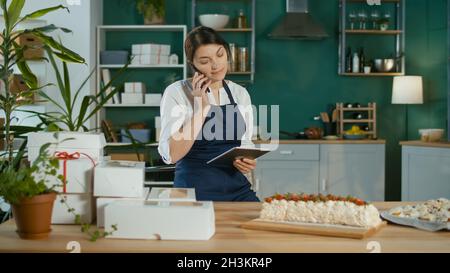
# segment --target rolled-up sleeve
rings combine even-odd
[[[182,89],[178,87],[176,82],[166,88],[162,97],[160,110],[161,120],[161,126],[160,139],[158,147],[158,151],[163,160],[166,164],[173,164],[170,154],[170,139],[183,125],[192,114],[192,110],[189,102],[184,97]]]

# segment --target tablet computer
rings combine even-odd
[[[231,149],[208,161],[207,160],[207,164],[216,165],[226,165],[228,166],[233,165],[233,161],[236,159],[245,158],[255,159],[271,151],[271,150],[267,149],[255,148],[251,148],[235,147]]]

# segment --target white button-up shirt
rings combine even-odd
[[[162,98],[160,110],[161,120],[161,129],[158,150],[163,160],[167,164],[173,164],[170,155],[170,151],[169,140],[180,128],[190,120],[193,115],[192,103],[185,92],[191,88],[186,89],[186,81],[182,80],[169,85],[165,90]],[[231,81],[227,80],[227,84],[236,103],[240,112],[245,120],[246,130],[241,140],[241,147],[255,147],[252,141],[253,127],[253,109],[248,91],[243,87]],[[219,95],[220,105],[225,105],[231,103],[223,86],[219,91]],[[212,93],[208,93],[208,100],[211,105],[218,105]]]

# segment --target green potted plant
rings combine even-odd
[[[165,20],[165,0],[136,0],[136,7],[139,14],[143,15],[144,18],[144,22],[146,25],[163,24]]]
[[[45,184],[45,177],[39,180],[35,175],[41,171],[48,175],[56,175],[55,165],[57,161],[48,155],[47,150],[49,144],[43,145],[37,158],[31,165],[25,161],[26,157],[26,140],[22,143],[19,149],[14,150],[14,138],[23,137],[24,133],[40,129],[12,126],[12,114],[19,106],[31,103],[28,99],[43,87],[38,85],[37,78],[30,69],[23,54],[30,47],[21,45],[16,41],[24,35],[32,34],[40,39],[43,45],[49,48],[52,54],[67,62],[84,63],[84,59],[49,36],[48,33],[58,30],[68,33],[70,30],[52,25],[30,29],[19,28],[20,23],[30,19],[37,19],[51,12],[67,8],[61,5],[35,11],[31,13],[21,17],[22,10],[25,4],[25,0],[0,0],[0,5],[3,14],[2,18],[4,27],[1,32],[0,55],[2,59],[0,63],[0,78],[4,89],[0,96],[0,110],[4,111],[5,121],[0,133],[0,137],[5,140],[5,151],[0,152],[0,196],[13,206],[13,215],[18,227],[19,235],[24,238],[33,238],[44,237],[48,235],[53,202],[56,194],[52,188],[48,188]],[[13,69],[15,65],[20,72],[29,90],[14,93],[10,93],[10,87],[13,77]],[[38,230],[29,230],[23,225],[36,222],[36,217],[44,220]],[[25,213],[21,210],[26,207]]]

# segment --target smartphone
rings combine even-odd
[[[193,71],[205,76],[208,78],[206,75],[201,72],[191,63],[190,64],[190,65]],[[205,83],[206,85],[206,83],[205,81],[201,87],[202,89]],[[209,87],[207,90],[208,94],[210,92]]]

